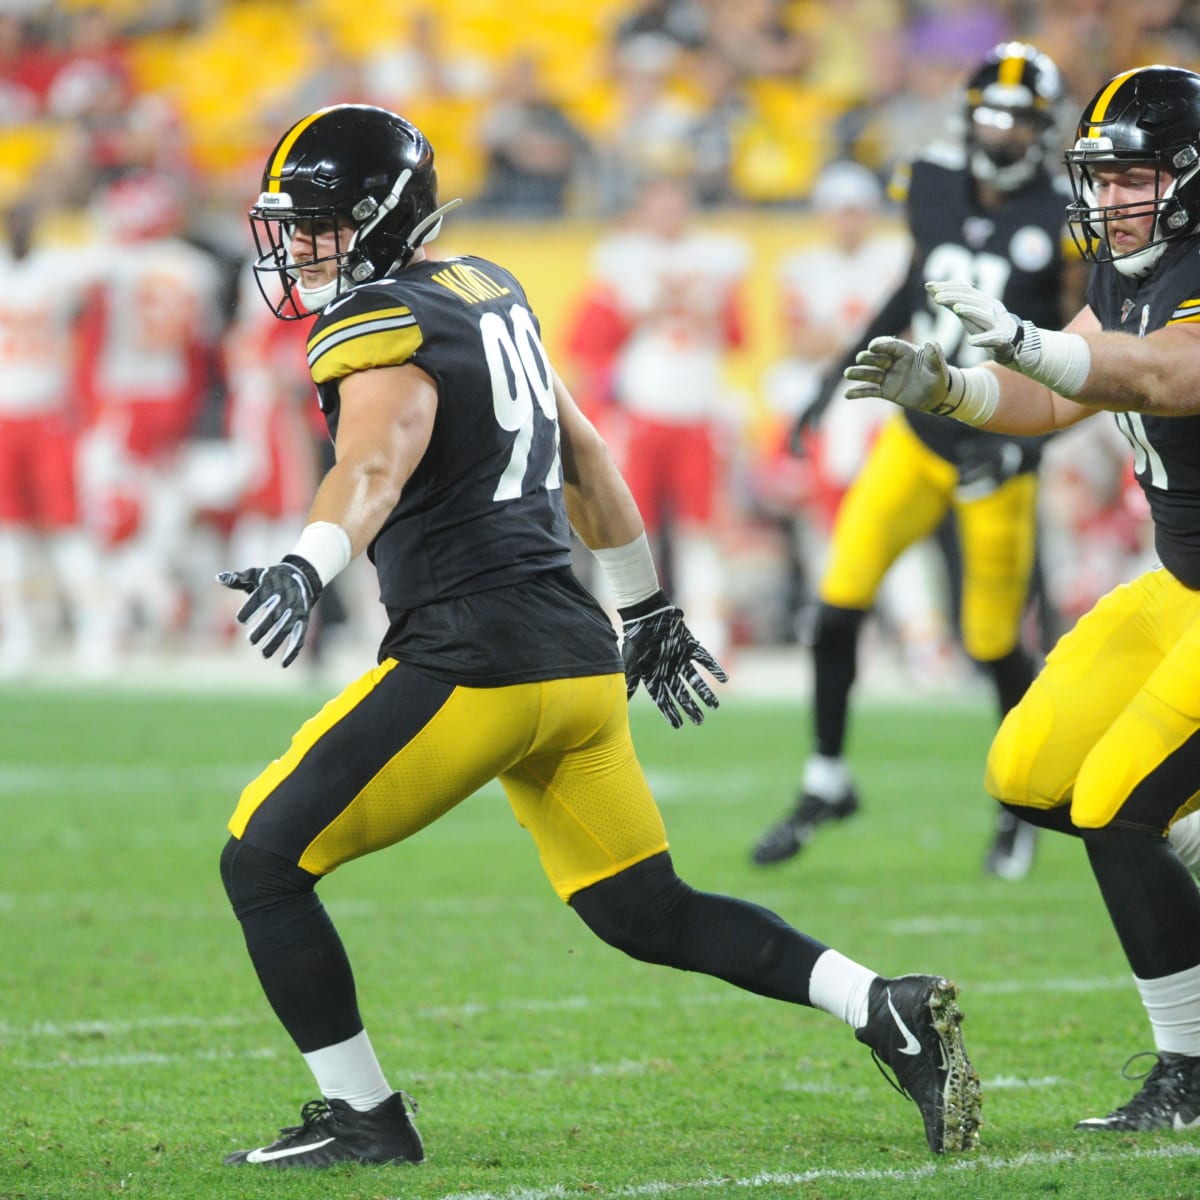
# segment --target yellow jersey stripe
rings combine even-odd
[[[270,165],[267,191],[277,193],[281,191],[281,174],[284,162],[300,136],[306,130],[318,119],[330,110],[330,106],[316,111],[296,124],[282,140]]]
[[[373,310],[364,314],[358,314],[330,324],[321,330],[320,334],[309,339],[306,348],[308,355],[312,358],[320,343],[326,339],[340,334],[353,326],[378,320],[390,320],[396,318],[412,318],[411,310],[406,306],[400,305],[390,308]]]
[[[423,333],[413,320],[404,326],[393,324],[329,345],[309,361],[313,380],[318,385],[330,382],[356,372],[391,366],[399,366],[410,360],[423,343]]]

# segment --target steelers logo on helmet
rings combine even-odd
[[[460,203],[457,199],[439,207],[433,148],[419,129],[397,114],[373,105],[341,104],[321,109],[296,122],[272,149],[263,172],[260,195],[248,214],[257,251],[253,267],[259,288],[275,316],[292,320],[315,314],[354,286],[384,277],[407,264],[416,249],[438,235],[443,214]],[[320,233],[335,232],[333,253],[298,264],[291,246],[298,233],[314,246]],[[337,265],[332,279],[319,286],[305,286],[299,268],[330,261]]]
[[[1153,270],[1170,242],[1200,228],[1200,75],[1182,68],[1154,65],[1119,73],[1101,88],[1082,111],[1073,148],[1066,153],[1073,198],[1066,213],[1076,244],[1088,261],[1111,261],[1117,270],[1130,278],[1142,278]],[[1126,170],[1130,168],[1151,168],[1155,179],[1153,195],[1142,204],[1098,204],[1097,172]],[[1115,222],[1136,220],[1153,217],[1148,240],[1120,253],[1109,234]]]
[[[993,48],[969,78],[966,87],[966,147],[971,174],[979,182],[1003,192],[1014,192],[1032,181],[1052,155],[1064,92],[1059,72],[1051,58],[1025,42],[1005,42]]]

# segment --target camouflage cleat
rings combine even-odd
[[[963,1015],[957,1004],[957,986],[939,976],[907,975],[892,979],[878,978],[871,985],[867,1024],[855,1032],[857,1039],[871,1048],[876,1064],[901,1094],[913,1100],[921,1113],[929,1146],[934,1153],[966,1151],[977,1146],[981,1106],[980,1079],[967,1057],[960,1030]]]
[[[1184,1131],[1200,1127],[1200,1058],[1164,1051],[1139,1054],[1129,1058],[1122,1070],[1122,1075],[1129,1079],[1144,1078],[1143,1086],[1126,1104],[1103,1117],[1087,1118],[1076,1123],[1075,1129],[1089,1131],[1140,1132],[1159,1130]],[[1129,1075],[1128,1068],[1131,1062],[1148,1055],[1156,1059],[1155,1065],[1143,1076]]]

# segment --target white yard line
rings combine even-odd
[[[773,1172],[738,1178],[708,1177],[686,1181],[650,1181],[600,1189],[605,1196],[634,1198],[648,1196],[664,1196],[687,1191],[745,1190],[766,1187],[790,1187],[822,1181],[879,1182],[913,1182],[948,1174],[979,1174],[986,1171],[1010,1171],[1033,1166],[1156,1159],[1200,1157],[1200,1146],[1180,1145],[1102,1154],[1065,1151],[1023,1154],[1013,1158],[990,1158],[980,1154],[904,1170],[841,1170],[834,1168],[795,1172]],[[502,1191],[468,1191],[443,1194],[438,1200],[557,1200],[584,1195],[584,1189],[569,1188],[557,1184],[542,1188],[519,1187]]]

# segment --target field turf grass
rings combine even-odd
[[[993,817],[979,780],[993,718],[982,701],[862,705],[851,746],[865,808],[854,820],[822,831],[800,859],[766,870],[748,863],[752,839],[788,805],[808,738],[802,707],[731,696],[701,729],[670,730],[643,697],[634,707],[635,736],[664,811],[679,872],[697,887],[737,894],[769,906],[806,931],[882,972],[941,971],[961,984],[967,1046],[985,1085],[983,1144],[976,1153],[936,1161],[927,1151],[916,1109],[892,1091],[848,1029],[827,1015],[743,994],[714,980],[632,962],[597,941],[552,893],[498,786],[489,787],[411,842],[341,869],[321,889],[356,964],[363,1013],[392,1084],[416,1096],[429,1158],[421,1167],[292,1172],[224,1168],[225,1152],[271,1140],[313,1094],[311,1078],[263,1001],[218,880],[217,859],[239,787],[277,753],[322,697],[301,682],[294,693],[204,695],[35,689],[0,691],[0,803],[6,852],[0,886],[0,1197],[75,1200],[121,1197],[181,1200],[527,1200],[931,1197],[1178,1200],[1200,1195],[1200,1135],[1122,1136],[1075,1133],[1073,1121],[1123,1104],[1139,1086],[1119,1074],[1127,1057],[1151,1045],[1136,993],[1077,843],[1045,836],[1029,879],[1005,884],[980,871]]]

